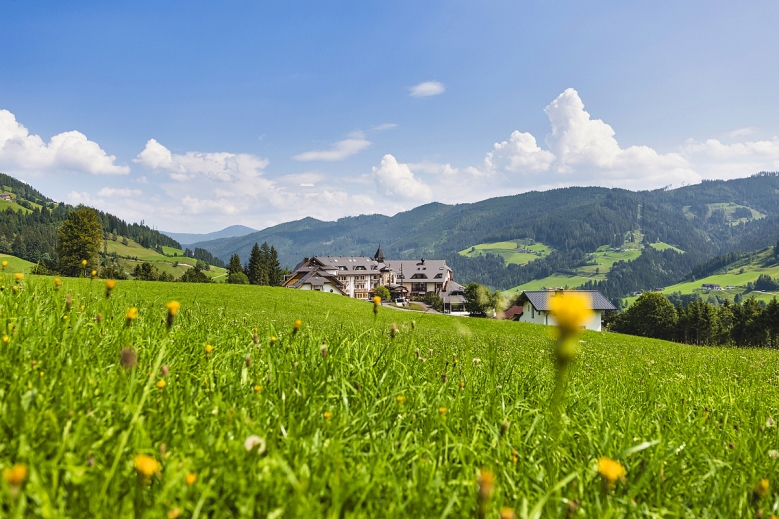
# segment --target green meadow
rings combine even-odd
[[[543,244],[529,240],[523,239],[519,240],[479,244],[460,251],[459,254],[468,257],[490,254],[500,255],[504,258],[507,264],[516,264],[523,265],[547,256],[551,253],[553,249]]]
[[[125,246],[120,239],[116,241],[110,240],[106,241],[109,254],[115,253],[119,256],[118,263],[131,276],[137,264],[145,262],[152,264],[161,272],[169,273],[177,279],[188,269],[195,265],[196,259],[183,257],[184,251],[170,247],[163,247],[164,255],[152,249],[146,248],[130,239]],[[226,269],[213,266],[203,273],[216,282],[222,282],[226,280]],[[136,259],[127,259],[128,256]]]
[[[4,274],[0,302],[3,329],[0,333],[0,468],[4,470],[0,502],[3,517],[476,517],[478,473],[495,477],[486,517],[495,517],[506,506],[519,517],[759,517],[769,517],[777,508],[779,390],[776,351],[696,347],[606,333],[587,332],[581,336],[580,353],[572,369],[558,419],[549,411],[554,374],[549,328],[537,325],[404,312],[359,301],[333,295],[268,287],[120,281],[108,299],[101,280],[65,279],[57,290],[53,278],[26,276],[16,285],[11,274]],[[612,490],[603,485],[596,466],[601,456],[617,460],[627,472]],[[765,477],[772,487],[763,498],[753,497],[753,487]],[[182,306],[168,329],[166,303],[176,300]],[[13,477],[12,465],[28,468],[21,483]],[[129,308],[137,308],[137,318],[127,320]]]

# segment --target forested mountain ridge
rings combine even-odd
[[[565,272],[587,262],[587,255],[603,245],[619,247],[633,231],[643,237],[643,245],[661,241],[678,247],[684,254],[671,250],[657,251],[646,248],[639,258],[631,262],[617,262],[597,286],[614,298],[657,284],[671,284],[689,275],[693,267],[719,254],[741,250],[751,250],[774,244],[779,236],[779,178],[775,173],[760,173],[750,177],[726,181],[708,181],[671,190],[662,189],[636,192],[596,187],[573,187],[494,198],[475,203],[451,205],[432,203],[393,216],[365,215],[326,222],[308,218],[271,227],[246,236],[197,243],[223,259],[237,252],[244,260],[255,241],[275,245],[282,265],[293,265],[304,256],[373,254],[379,242],[388,258],[443,257],[451,264],[458,282],[476,281],[494,288],[505,289],[558,272]],[[458,255],[459,251],[476,244],[526,238],[541,242],[556,250],[547,257],[522,265],[507,265],[502,257],[488,254],[471,258]],[[756,211],[760,218],[735,218],[742,213],[719,208],[715,204],[733,204]]]
[[[35,263],[42,262],[53,266],[57,259],[55,249],[56,245],[57,231],[60,225],[75,208],[68,204],[56,203],[27,184],[7,175],[0,173],[0,181],[4,191],[14,195],[13,202],[7,202],[4,210],[0,209],[0,253],[7,253]],[[178,242],[141,223],[128,223],[114,215],[95,210],[105,233],[110,233],[129,238],[148,248],[154,248],[161,246],[180,248]]]

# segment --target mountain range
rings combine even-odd
[[[180,233],[165,231],[159,231],[172,238],[182,245],[190,245],[199,242],[219,239],[224,238],[240,237],[248,234],[257,232],[257,230],[243,225],[232,225],[221,230],[209,233],[202,234],[190,233]]]

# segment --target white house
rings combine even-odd
[[[550,314],[550,306],[551,298],[567,293],[573,293],[582,294],[588,297],[593,314],[590,320],[583,327],[589,330],[602,331],[601,323],[603,311],[616,309],[599,291],[577,290],[544,290],[542,291],[524,291],[520,297],[517,304],[522,307],[522,313],[518,320],[524,322],[548,325],[556,325],[554,319]]]

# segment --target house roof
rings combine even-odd
[[[503,316],[507,319],[512,319],[516,316],[521,316],[523,313],[523,306],[519,305],[515,305],[505,311]]]
[[[444,303],[464,304],[466,301],[464,294],[464,287],[461,285],[452,281],[448,281],[445,287],[445,290],[442,291],[440,297],[443,299]]]
[[[377,271],[384,265],[376,261],[372,258],[363,256],[343,256],[335,257],[320,256],[313,258],[324,266],[324,268],[342,271]]]
[[[446,278],[446,272],[452,269],[446,264],[445,260],[387,260],[386,265],[396,273],[399,279],[406,281],[412,280],[415,274],[426,275],[426,278],[419,277],[414,279],[426,279],[429,281],[443,282]],[[439,273],[445,274],[441,278],[435,279],[435,276]],[[399,278],[402,272],[403,277]]]
[[[561,293],[575,293],[584,295],[588,297],[590,301],[590,308],[593,310],[616,310],[616,307],[598,291],[580,290],[550,291],[545,290],[543,291],[524,291],[521,296],[518,303],[523,304],[525,300],[529,301],[536,311],[549,311],[550,307],[551,297]]]

